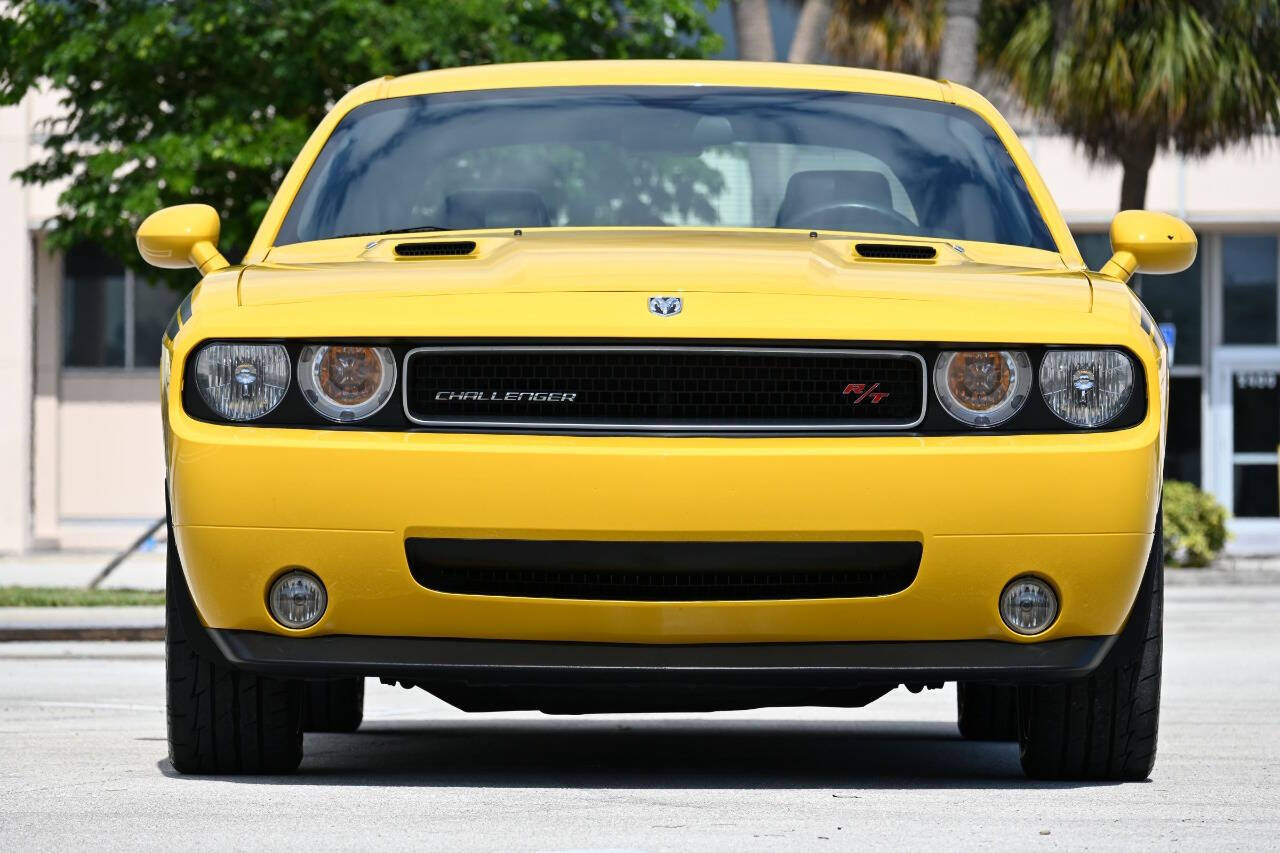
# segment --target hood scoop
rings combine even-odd
[[[396,244],[394,248],[395,255],[399,257],[451,257],[474,255],[477,245],[475,241],[427,241],[425,242],[404,242]]]
[[[935,246],[917,244],[865,243],[856,243],[855,250],[860,257],[868,259],[910,261],[927,261],[934,260],[938,254]]]

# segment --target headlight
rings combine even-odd
[[[1031,369],[1029,357],[1022,351],[943,351],[939,356],[934,369],[933,382],[935,391],[945,410],[957,420],[978,428],[990,428],[1004,422],[1018,412],[1026,402],[1031,384]]]
[[[270,412],[283,400],[290,383],[290,364],[287,350],[280,344],[217,343],[204,346],[195,357],[195,377],[197,388],[203,400],[218,416],[231,421],[251,421]]]
[[[1049,350],[1040,365],[1039,377],[1041,393],[1050,410],[1062,420],[1079,427],[1099,427],[1114,419],[1125,407],[1133,391],[1134,371],[1130,358],[1121,352],[1113,350]]]
[[[353,422],[369,417],[381,409],[393,393],[396,379],[396,365],[389,348],[343,345],[305,346],[300,353],[298,371],[299,385],[306,400],[322,416],[336,422]]]

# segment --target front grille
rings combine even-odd
[[[423,587],[440,592],[468,595],[597,600],[658,601],[706,601],[816,599],[882,596],[904,591],[915,579],[923,548],[919,542],[683,542],[491,540],[407,538],[406,552],[412,576]]]
[[[924,361],[917,354],[897,351],[693,346],[424,346],[406,355],[404,402],[407,416],[418,424],[519,430],[822,431],[910,428],[921,422],[924,408]]]

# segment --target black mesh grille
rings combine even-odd
[[[475,251],[477,244],[473,241],[436,241],[434,242],[408,243],[400,243],[395,246],[395,253],[399,256],[412,257],[435,256],[457,256],[468,255]]]
[[[437,424],[488,424],[513,428],[682,429],[703,430],[895,428],[913,425],[920,419],[925,382],[921,361],[910,353],[785,349],[734,349],[707,347],[545,347],[425,348],[409,355],[405,372],[407,413],[416,421]]]
[[[862,257],[878,259],[927,260],[936,258],[936,250],[933,246],[919,245],[887,244],[878,244],[860,243],[855,245],[855,249]]]
[[[440,592],[475,595],[597,600],[670,601],[811,599],[882,596],[906,590],[916,576],[921,554],[919,542],[628,542],[424,539],[407,539],[406,550],[413,578],[422,586]]]

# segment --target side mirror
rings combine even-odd
[[[220,232],[220,222],[216,209],[204,204],[185,204],[162,209],[147,217],[136,232],[136,241],[140,254],[147,263],[160,268],[175,269],[197,267],[202,274],[207,274],[229,266],[228,262],[218,251],[216,246]]]
[[[1197,252],[1197,239],[1190,227],[1180,219],[1166,214],[1141,210],[1126,210],[1117,214],[1110,225],[1110,240],[1114,254],[1099,272],[1126,282],[1136,272],[1155,274],[1169,274],[1183,271],[1193,263]]]

